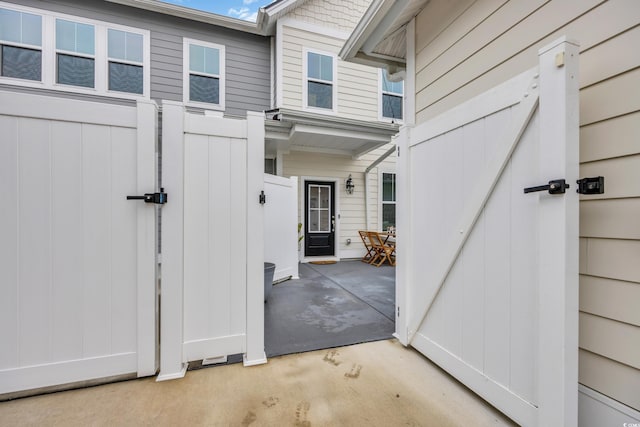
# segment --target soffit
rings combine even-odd
[[[390,142],[392,136],[398,132],[399,125],[395,124],[378,122],[371,122],[341,118],[336,116],[291,110],[279,109],[268,113],[265,124],[266,132],[266,151],[270,154],[274,154],[279,151],[305,151],[343,155],[348,157],[357,158]]]

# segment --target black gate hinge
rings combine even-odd
[[[261,194],[259,196],[259,203],[261,204],[265,204],[266,202],[266,196],[264,192],[265,191],[261,191]]]

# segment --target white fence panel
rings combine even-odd
[[[297,215],[298,177],[287,178],[268,174],[264,175],[266,202],[264,207],[265,223],[265,237],[264,244],[265,262],[275,263],[274,281],[290,277],[298,280],[298,248]]]
[[[0,215],[0,393],[9,393],[125,374],[155,375],[156,344],[155,221],[153,207],[126,200],[126,196],[152,191],[155,187],[155,148],[157,107],[152,103],[140,103],[135,108],[33,95],[0,92],[0,198],[2,202]]]
[[[178,378],[184,375],[188,361],[225,357],[232,354],[245,353],[245,364],[256,364],[265,361],[263,329],[263,210],[258,198],[263,186],[264,115],[249,113],[246,121],[185,112],[182,103],[163,102],[163,181],[169,200],[163,212],[163,233],[161,363],[160,380]]]
[[[403,130],[399,138],[401,153],[406,153],[399,163],[399,202],[398,245],[408,247],[398,266],[398,337],[421,352],[522,425],[577,425],[577,316],[578,198],[574,188],[578,173],[577,68],[578,46],[562,40],[541,52],[540,66],[422,125]],[[572,185],[566,194],[552,195],[547,192],[524,194],[523,188],[545,184],[552,179],[564,179]]]

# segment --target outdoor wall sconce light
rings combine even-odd
[[[348,194],[353,194],[353,193],[355,186],[353,183],[352,177],[351,173],[346,181],[345,187]]]

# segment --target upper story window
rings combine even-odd
[[[149,31],[133,28],[0,2],[0,83],[98,95],[115,96],[125,98],[149,97],[150,77]]]
[[[140,34],[114,29],[108,29],[108,86],[109,90],[123,92],[143,94],[144,88],[144,43],[143,36]]]
[[[224,46],[214,44],[195,40],[185,39],[184,44],[184,66],[185,74],[184,79],[184,102],[190,104],[201,106],[206,108],[224,109],[224,96],[225,92],[224,73],[225,50]]]
[[[38,15],[0,8],[0,45],[1,49],[0,56],[0,76],[14,78],[37,81],[42,80],[42,18]]]
[[[403,100],[404,88],[403,81],[395,82],[389,81],[386,70],[381,70],[381,114],[383,119],[397,121],[403,119]]]
[[[56,82],[62,84],[92,88],[95,88],[95,29],[93,25],[84,24],[60,19],[56,19]]]
[[[306,73],[305,78],[306,82],[305,101],[305,107],[316,108],[334,111],[336,110],[336,103],[335,96],[336,92],[335,79],[335,70],[336,58],[332,55],[324,54],[308,51],[305,56],[305,67]]]

